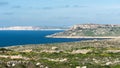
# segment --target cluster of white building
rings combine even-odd
[[[1,27],[0,30],[39,30],[41,28],[29,26],[14,26],[12,27]]]
[[[9,27],[0,27],[0,30],[64,30],[66,29],[54,28],[45,28],[32,26],[13,26]]]

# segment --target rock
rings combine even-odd
[[[20,52],[32,52],[32,49],[27,49],[22,51]]]
[[[112,64],[112,62],[107,62],[106,65],[108,65]]]
[[[13,63],[12,66],[13,68],[15,65],[15,63]]]
[[[36,63],[36,66],[38,66],[42,63],[37,62],[39,63]]]
[[[105,52],[112,53],[120,53],[120,50],[108,50]]]
[[[9,62],[7,62],[7,66],[10,67],[11,66]]]
[[[91,50],[83,49],[79,50],[74,50],[73,49],[72,54],[77,54],[82,53],[80,54],[85,54],[89,52],[91,52]]]
[[[50,68],[46,66],[45,68]]]
[[[44,68],[44,65],[40,65],[40,68]]]
[[[63,59],[58,58],[56,59],[48,59],[49,61],[60,62],[66,62],[67,60],[67,58],[61,58]]]
[[[65,58],[58,61],[62,62],[66,62],[68,60]]]
[[[58,50],[58,47],[53,47],[50,49],[54,50]]]
[[[80,66],[76,66],[76,68],[82,68]]]
[[[87,66],[83,66],[80,68],[87,68]]]

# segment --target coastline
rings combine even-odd
[[[112,38],[110,39],[115,38],[120,38],[120,36],[102,36],[104,37],[96,36],[45,36],[48,38]]]

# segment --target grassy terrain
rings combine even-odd
[[[103,40],[99,41],[95,40],[91,41],[75,42],[65,43],[47,44],[39,45],[31,45],[19,46],[15,46],[3,48],[0,49],[0,68],[77,68],[81,67],[92,68],[120,68],[120,39],[110,39],[106,40]],[[5,56],[8,56],[6,59]],[[17,57],[19,58],[14,58]]]

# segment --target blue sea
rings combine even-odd
[[[54,31],[56,30],[51,31],[53,30],[45,31],[47,30],[43,31],[0,31],[0,47],[11,46],[19,45],[34,44],[44,44],[55,43],[68,42],[72,42],[84,40],[92,40],[90,39],[85,39],[81,38],[77,39],[69,38],[70,39],[66,38],[47,38],[44,36],[52,34],[59,32],[63,32],[59,30]]]

